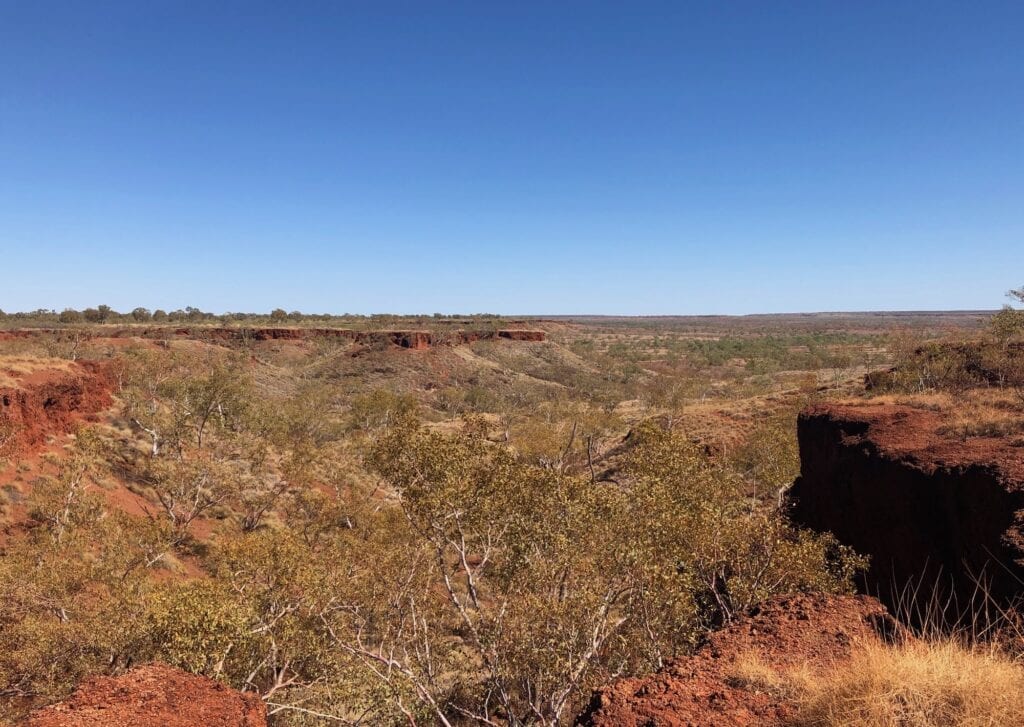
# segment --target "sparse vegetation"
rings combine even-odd
[[[27,524],[8,531],[0,560],[0,702],[8,716],[61,697],[87,674],[115,672],[153,658],[261,695],[275,724],[368,723],[559,725],[571,721],[593,688],[619,675],[647,672],[692,649],[704,636],[770,596],[795,591],[847,592],[864,561],[829,537],[799,530],[786,520],[780,497],[797,472],[794,413],[827,386],[842,390],[884,354],[885,333],[801,330],[689,332],[680,324],[629,326],[549,324],[549,341],[537,343],[480,341],[417,352],[400,351],[392,342],[234,340],[222,344],[159,336],[159,323],[213,321],[199,310],[118,313],[101,305],[87,311],[7,317],[7,326],[58,325],[59,331],[0,341],[3,350],[29,362],[6,367],[12,385],[89,360],[109,362],[116,406],[75,436],[73,447],[9,466],[25,502],[5,505],[3,517]],[[231,317],[230,324],[304,325],[320,319],[278,309],[269,317]],[[129,321],[158,331],[112,343],[100,327]],[[450,319],[433,317],[421,323],[445,327]]]

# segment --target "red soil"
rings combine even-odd
[[[77,423],[109,407],[112,403],[112,378],[110,366],[102,363],[84,361],[76,363],[69,371],[60,370],[35,372],[18,380],[14,386],[0,387],[0,427],[11,433],[11,440],[5,445],[8,450],[5,454],[24,454],[40,448],[50,436],[70,432]]]
[[[973,437],[962,439],[938,433],[947,420],[943,412],[891,404],[828,404],[809,408],[801,414],[801,421],[826,420],[842,423],[844,444],[851,446],[869,446],[881,456],[897,461],[931,475],[942,469],[948,470],[983,467],[991,470],[994,476],[1016,489],[1024,489],[1024,448],[1007,437]]]
[[[675,661],[653,675],[620,680],[595,692],[587,710],[577,718],[576,725],[593,727],[767,727],[782,725],[793,716],[793,706],[777,696],[745,687],[733,677],[737,662],[754,655],[760,662],[779,671],[804,665],[820,669],[847,657],[854,643],[891,635],[897,627],[878,601],[862,596],[797,595],[770,600],[733,625],[711,635],[707,643],[695,655]]]
[[[192,675],[162,664],[150,664],[116,677],[96,677],[86,680],[67,701],[36,711],[24,724],[29,727],[267,727],[266,710],[257,695],[237,692],[208,678]]]

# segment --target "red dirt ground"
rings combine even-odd
[[[942,412],[891,404],[827,404],[810,408],[801,415],[804,419],[823,418],[844,422],[847,428],[848,443],[869,442],[883,455],[895,460],[899,460],[930,474],[939,469],[952,469],[974,467],[985,467],[997,472],[1001,480],[1016,483],[1024,482],[1024,447],[1016,446],[1012,439],[1005,437],[973,437],[962,439],[938,433],[948,419]]]
[[[793,707],[767,692],[748,689],[729,678],[738,660],[751,653],[769,667],[783,670],[797,666],[824,667],[849,655],[852,644],[890,634],[898,627],[877,600],[863,596],[794,595],[768,601],[735,624],[711,635],[707,644],[693,656],[677,660],[651,676],[620,680],[595,692],[588,709],[577,719],[576,725],[590,727],[778,727],[792,717]]]
[[[25,723],[25,727],[267,727],[265,706],[256,695],[237,692],[208,678],[192,675],[162,664],[150,664],[116,677],[97,677],[86,680],[68,700],[36,711]]]
[[[0,486],[18,491],[18,498],[0,508],[0,545],[4,542],[12,527],[18,527],[25,514],[22,498],[26,497],[32,482],[38,477],[55,474],[56,466],[47,457],[61,454],[75,429],[82,424],[108,421],[113,401],[114,376],[111,363],[85,361],[74,363],[65,361],[27,371],[3,370],[0,382]],[[143,514],[142,500],[122,486],[111,489],[104,488],[100,490],[112,505],[132,514]]]
[[[11,429],[11,441],[6,442],[6,456],[30,453],[42,447],[50,436],[68,433],[80,422],[111,406],[112,402],[112,373],[108,364],[83,360],[71,366],[68,370],[38,371],[16,378],[14,385],[0,387],[0,424]]]

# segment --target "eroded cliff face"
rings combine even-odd
[[[265,341],[299,341],[319,339],[341,339],[363,344],[385,341],[398,347],[415,350],[424,350],[434,346],[459,345],[480,341],[508,341],[541,342],[546,341],[546,333],[541,330],[516,329],[472,330],[463,329],[439,333],[422,330],[360,330],[336,328],[240,327],[223,327],[201,326],[187,327],[138,326],[134,327],[101,327],[80,330],[79,334],[83,339],[96,338],[180,338],[224,342]],[[20,330],[0,331],[0,340],[63,334],[65,329],[24,329]]]
[[[32,450],[44,444],[49,436],[68,433],[81,420],[112,405],[112,377],[109,365],[97,362],[78,362],[65,369],[37,372],[23,378],[14,378],[0,388],[0,433],[3,439],[4,455]]]
[[[878,596],[890,609],[925,608],[932,601],[948,608],[947,617],[971,612],[980,597],[978,582],[997,604],[1006,605],[1024,594],[1024,447],[1004,437],[955,439],[939,433],[944,419],[940,412],[893,405],[825,405],[805,410],[797,421],[802,473],[791,490],[793,520],[799,525],[833,533],[842,542],[871,557],[870,570],[861,578],[860,589]]]
[[[363,344],[383,340],[402,348],[421,350],[440,345],[459,345],[484,340],[510,340],[534,342],[544,341],[546,337],[544,331],[513,329],[486,330],[460,330],[442,333],[420,330],[360,330],[325,328],[212,328],[197,327],[175,329],[175,335],[202,339],[231,340],[309,340],[319,338],[331,338],[351,340]]]

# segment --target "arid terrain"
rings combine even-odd
[[[0,2],[0,727],[1024,727],[1024,276],[1024,3],[758,2]]]
[[[378,317],[212,316],[196,311],[122,314],[101,310],[7,315],[0,319],[0,721],[39,726],[197,724],[693,725],[886,724],[885,718],[842,711],[861,697],[852,674],[886,658],[902,665],[936,653],[1005,692],[1024,694],[1018,607],[1024,587],[1024,326],[1018,316],[988,312],[617,318]],[[932,701],[913,707],[932,718],[891,724],[992,724],[1021,708],[1022,697],[972,707],[980,721],[959,721],[956,690],[934,675],[929,689],[903,678]]]

